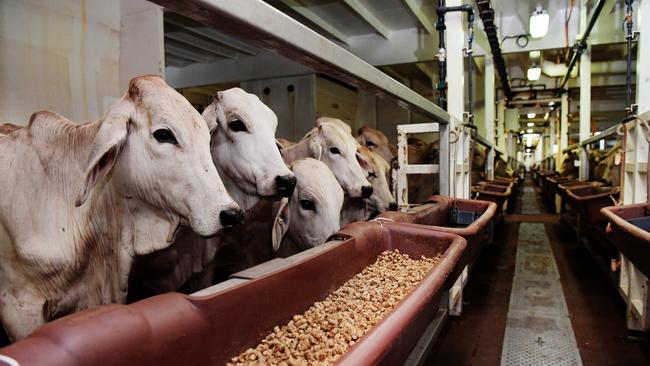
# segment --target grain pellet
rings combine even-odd
[[[372,265],[364,268],[362,272],[354,276],[322,301],[314,303],[304,314],[295,315],[285,326],[277,327],[254,348],[250,348],[239,355],[231,359],[228,366],[259,365],[325,365],[333,363],[361,338],[414,287],[439,261],[441,257],[412,259],[407,255],[396,250],[383,252]]]

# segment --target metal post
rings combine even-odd
[[[486,57],[484,73],[485,79],[484,89],[485,101],[485,136],[488,142],[495,146],[496,143],[495,138],[495,75],[494,64],[492,58]],[[486,162],[486,174],[488,180],[494,180],[494,164],[495,152],[493,148],[488,150]]]
[[[549,117],[549,145],[550,152],[549,150],[549,155],[552,156],[554,155],[554,146],[556,143],[556,137],[555,120],[551,117]],[[555,171],[555,159],[551,159],[551,165],[550,170]]]
[[[568,91],[562,94],[561,107],[559,112],[560,114],[560,145],[558,151],[561,152],[568,147],[568,120],[569,110],[568,95]]]
[[[589,43],[586,44],[587,47],[580,57],[580,114],[579,137],[580,143],[590,137],[591,113],[591,49]],[[589,179],[588,155],[585,147],[580,150],[580,159],[579,180],[585,180]],[[581,0],[580,27],[581,34],[584,34],[587,27],[588,5],[588,0]]]
[[[502,151],[506,150],[505,125],[505,115],[506,105],[505,98],[502,98],[497,105],[497,118],[496,122],[497,124],[496,131],[497,135],[496,140],[497,138],[497,144],[498,148]]]
[[[625,154],[624,163],[623,188],[621,193],[624,204],[644,203],[648,198],[647,182],[648,178],[648,143],[644,136],[646,132],[642,126],[636,119],[625,124],[626,132],[624,147]],[[644,331],[650,329],[650,280],[641,273],[634,265],[621,254],[621,266],[619,282],[620,291],[626,299],[627,306],[626,313],[627,329]],[[637,43],[637,65],[646,65],[650,60],[650,1],[640,1],[638,8],[638,21],[640,33]],[[637,114],[646,120],[650,117],[650,70],[644,67],[636,67],[636,94]]]
[[[452,127],[457,127],[459,132],[459,137],[457,142],[451,147],[452,153],[452,172],[451,177],[453,181],[451,186],[454,188],[454,195],[458,197],[465,198],[469,197],[469,173],[465,171],[465,167],[469,165],[469,135],[463,132],[462,124],[464,120],[465,104],[465,74],[464,69],[465,59],[463,50],[465,41],[465,30],[463,26],[463,13],[459,12],[450,12],[446,14],[447,31],[445,33],[446,37],[447,53],[446,51],[448,65],[454,65],[454,67],[449,67],[447,71],[448,99],[447,103],[449,115],[456,118],[458,123],[450,123]],[[446,3],[449,7],[454,6],[458,6],[462,4],[462,0],[451,0]]]

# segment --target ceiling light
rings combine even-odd
[[[527,114],[527,118],[531,119],[536,117],[536,113],[532,112]]]
[[[536,124],[532,122],[528,122],[530,123],[527,123],[528,128],[529,127],[532,127]]]
[[[533,13],[530,18],[529,25],[529,33],[532,38],[540,38],[544,37],[547,33],[549,25],[549,15],[546,11],[541,9],[541,7],[537,7],[537,8]]]
[[[555,103],[556,102],[552,101],[548,103],[549,107],[551,107],[555,105]]]
[[[535,131],[532,129],[528,129],[527,132],[529,134],[531,134]]]
[[[536,65],[533,64],[527,71],[527,79],[531,81],[535,81],[539,79],[541,75],[541,68]]]
[[[537,50],[534,50],[529,52],[529,58],[532,59],[536,59],[540,58],[541,54],[541,51]]]

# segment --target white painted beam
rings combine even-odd
[[[580,102],[579,141],[582,142],[590,137],[591,119],[591,47],[587,43],[587,48],[582,54],[580,60]],[[579,180],[585,180],[589,179],[589,175],[588,158],[586,149],[581,149],[580,158]],[[580,16],[580,34],[583,34],[586,29],[588,21],[588,0],[581,0]]]
[[[437,31],[436,31],[434,22],[432,21],[433,17],[434,19],[433,14],[426,14],[419,6],[416,0],[404,0],[404,1],[408,8],[416,18],[419,22],[423,29],[428,33],[432,35],[435,35]]]
[[[375,30],[375,32],[382,36],[384,39],[389,39],[390,30],[370,11],[362,4],[360,0],[344,0],[344,3],[349,7],[362,19]]]
[[[280,0],[280,1],[305,18],[317,26],[336,38],[343,43],[348,44],[348,37],[341,31],[333,26],[315,13],[306,6],[296,0]]]
[[[484,84],[485,106],[484,117],[485,137],[492,146],[496,146],[495,135],[495,73],[493,61],[491,57],[486,57],[484,65]],[[486,166],[487,180],[494,180],[494,149],[490,149],[487,157]]]

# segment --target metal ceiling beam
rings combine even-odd
[[[193,47],[201,49],[221,57],[232,59],[238,57],[238,52],[228,47],[224,47],[216,43],[205,40],[192,35],[188,33],[180,32],[165,32],[164,37]]]
[[[210,58],[209,56],[188,50],[182,47],[177,46],[166,42],[164,48],[166,53],[189,60],[202,63],[209,62],[214,60],[214,58]]]
[[[151,0],[169,10],[181,14],[198,22],[223,31],[240,38],[258,47],[273,51],[310,68],[318,73],[322,73],[381,97],[395,100],[399,106],[421,114],[432,120],[444,124],[448,123],[451,117],[448,113],[426,98],[386,75],[381,71],[278,10],[260,0],[237,0],[237,6],[233,6],[231,0]]]
[[[349,44],[348,38],[343,32],[336,28],[315,13],[306,6],[296,0],[279,0],[294,11],[302,16],[308,20],[312,23],[331,35],[336,38],[340,41],[346,44]]]
[[[182,21],[166,15],[164,19],[164,22],[169,24],[188,33],[200,36],[240,52],[250,55],[255,55],[259,53],[257,49],[243,42],[207,27],[203,26],[193,26],[183,23]]]
[[[424,13],[420,7],[419,9],[417,2],[414,0],[403,0],[411,12],[416,18],[420,24],[424,29],[428,33],[432,35],[436,33],[435,25],[433,21],[431,20],[431,16]]]
[[[360,0],[344,0],[344,3],[350,8],[362,19],[375,30],[375,32],[382,36],[383,38],[388,39],[390,31],[389,32],[388,28],[363,5]]]

